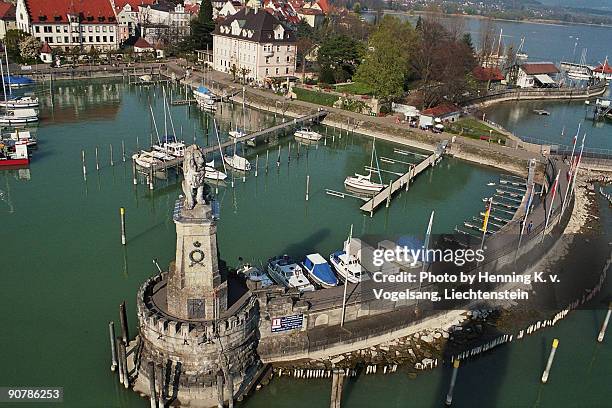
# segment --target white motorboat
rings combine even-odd
[[[348,188],[370,193],[377,193],[381,191],[385,186],[384,184],[371,181],[371,177],[372,173],[371,172],[367,175],[363,175],[355,173],[355,176],[347,176],[343,184]]]
[[[245,158],[238,155],[235,153],[231,156],[223,156],[223,159],[228,166],[236,170],[243,171],[250,171],[251,165],[249,161]]]
[[[37,145],[37,139],[31,135],[30,131],[24,130],[21,131],[17,130],[15,132],[9,133],[7,134],[8,138],[14,141],[25,142],[28,148],[29,147],[33,147]]]
[[[357,257],[356,256],[347,254],[343,249],[330,254],[330,263],[334,268],[342,280],[347,280],[351,283],[357,283],[361,282],[362,278],[365,274],[361,265]]]
[[[299,138],[310,141],[319,141],[323,136],[307,127],[303,127],[295,132],[294,135],[297,138]]]
[[[20,97],[9,99],[4,101],[0,101],[0,107],[10,109],[39,108],[39,102],[38,98],[29,96]]]
[[[34,109],[30,108],[7,110],[4,115],[0,115],[0,124],[5,125],[14,125],[31,123],[38,122],[38,115]]]
[[[313,281],[324,288],[330,288],[338,285],[338,279],[325,259],[318,253],[308,254],[302,264],[302,265]]]
[[[223,172],[215,168],[214,159],[210,162],[206,163],[205,170],[205,178],[209,179],[222,181],[226,179],[227,175]]]
[[[183,141],[177,141],[175,136],[171,135],[167,135],[162,142],[152,146],[154,150],[163,152],[174,157],[184,157],[186,145]]]
[[[161,161],[170,161],[175,159],[175,157],[163,151],[161,151],[153,149],[153,150],[149,152],[144,152],[151,156]]]
[[[152,80],[152,76],[148,74],[143,75],[139,76],[139,80],[142,82],[151,82]]]
[[[239,130],[228,131],[229,136],[233,139],[237,139],[243,137],[247,135],[248,134]]]
[[[195,99],[198,104],[202,109],[211,110],[216,110],[216,102],[218,98],[207,88],[203,86],[201,86],[196,89],[192,91]]]
[[[294,261],[287,255],[277,257],[273,258],[268,261],[267,270],[272,280],[281,285],[290,288],[297,288],[300,292],[311,291],[315,290],[314,286],[305,275],[301,266]]]
[[[136,153],[131,157],[139,167],[145,168],[149,168],[161,165],[162,161],[154,157],[147,152],[139,152],[141,153]]]
[[[262,288],[274,285],[274,281],[270,279],[269,275],[264,271],[262,271],[258,268],[249,264],[245,264],[236,271],[238,275],[243,275],[247,279],[254,282],[260,282]]]

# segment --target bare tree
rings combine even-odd
[[[478,54],[479,56],[479,65],[486,66],[490,64],[490,58],[493,53],[495,49],[496,29],[494,22],[492,18],[487,18],[480,21],[480,50]]]

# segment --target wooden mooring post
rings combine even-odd
[[[544,371],[541,379],[542,383],[546,383],[548,380],[553,361],[558,347],[559,341],[558,339],[554,339],[552,345],[551,351],[548,359],[546,367]]]
[[[120,336],[116,337],[115,342],[117,352],[118,362],[118,375],[120,384],[124,384],[124,376],[125,376],[123,363],[122,358],[121,348],[123,344],[122,340]]]
[[[86,181],[87,172],[86,169],[85,155],[85,151],[83,150],[82,150],[82,166],[83,176]]]
[[[120,210],[120,214],[121,232],[121,243],[122,245],[126,245],[126,233],[125,214],[125,208],[121,206]]]
[[[115,340],[116,337],[115,334],[114,322],[110,320],[109,325],[109,334],[111,350],[111,365],[110,369],[114,372],[117,368],[117,352]]]
[[[98,150],[98,146],[96,146],[95,149],[95,158],[96,166],[96,170],[99,171],[99,161]]]
[[[114,166],[113,157],[113,148],[112,144],[109,144],[110,160],[110,165],[111,167]]]
[[[460,365],[460,361],[461,360],[457,359],[453,361],[453,368],[449,389],[446,397],[445,404],[448,406],[452,405],[452,402],[454,389],[456,382],[458,371]]]
[[[605,335],[606,330],[609,323],[612,312],[612,301],[609,305],[609,306],[608,310],[597,339],[599,343],[603,342]]]
[[[340,369],[333,369],[332,380],[331,399],[330,408],[341,408],[341,403],[343,386],[344,378],[344,371]]]
[[[120,305],[119,310],[120,308],[120,321],[122,332],[122,336],[123,342],[127,345],[129,340],[128,327],[127,317],[126,310],[125,301],[123,301]]]

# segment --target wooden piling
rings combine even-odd
[[[125,162],[126,161],[125,150],[125,144],[124,140],[121,141],[122,153],[122,162]]]
[[[267,149],[266,152],[266,174],[268,173],[269,163],[269,149]]]
[[[96,170],[99,171],[99,161],[98,150],[98,146],[96,146],[95,149],[95,158],[96,166]]]
[[[87,172],[86,169],[85,155],[85,151],[83,149],[82,152],[82,167],[84,179],[86,179]]]
[[[259,176],[258,175],[258,154],[256,155],[255,168],[255,177]]]
[[[548,380],[549,375],[552,364],[558,347],[559,341],[558,339],[554,339],[552,345],[551,351],[548,359],[546,367],[544,371],[541,379],[542,383],[546,383]]]
[[[132,166],[133,180],[133,184],[136,185],[137,185],[138,181],[137,180],[137,176],[136,163],[134,159],[132,159]]]
[[[156,386],[154,385],[156,384],[155,379],[155,366],[154,364],[151,360],[148,364],[148,374],[149,384],[150,400],[150,404],[151,408],[157,408]]]
[[[291,157],[291,147],[292,143],[290,142],[288,146],[288,164],[289,164]]]
[[[149,171],[149,189],[152,190],[154,189],[154,177],[153,164],[151,164]]]
[[[129,337],[128,330],[128,326],[126,310],[125,301],[123,301],[120,305],[120,321],[122,332],[122,337],[124,344],[128,344]]]
[[[311,176],[307,175],[306,182],[306,191],[305,200],[308,201],[309,201],[309,183],[310,177]]]
[[[121,233],[121,243],[122,245],[126,245],[126,234],[125,215],[125,208],[121,206],[120,211]]]
[[[119,343],[120,351],[120,363],[122,364],[123,368],[123,383],[125,389],[129,388],[130,384],[129,372],[127,366],[127,357],[126,346],[127,345],[122,342]]]
[[[344,371],[340,369],[334,369],[332,379],[332,387],[330,408],[340,408],[341,406],[342,393],[343,389],[344,375]]]
[[[455,387],[458,370],[460,364],[460,360],[456,359],[453,363],[453,369],[451,377],[451,380],[448,392],[446,397],[445,404],[449,407],[452,403],[454,387]]]
[[[110,166],[113,166],[114,165],[113,158],[113,148],[112,144],[109,144],[110,158]]]
[[[110,320],[109,325],[109,334],[111,350],[111,365],[110,369],[114,372],[117,368],[117,353],[115,340],[116,336],[115,335],[114,322]]]
[[[281,166],[280,165],[281,159],[281,145],[279,144],[278,154],[277,161],[277,167]]]
[[[609,306],[608,310],[597,339],[599,343],[603,342],[607,328],[612,312],[612,301],[609,305]]]
[[[119,337],[116,337],[115,342],[117,352],[118,360],[118,375],[120,384],[124,384],[124,377],[125,375],[124,370],[124,366],[122,361],[121,346],[123,345],[121,337],[117,336]]]

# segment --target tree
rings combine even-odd
[[[42,44],[37,38],[32,36],[28,36],[19,43],[19,47],[20,55],[23,60],[29,61],[33,61],[38,59],[40,51]]]
[[[296,45],[298,58],[301,58],[302,76],[303,81],[305,78],[306,58],[310,52],[314,49],[315,45],[314,38],[314,31],[310,25],[303,20],[301,20],[297,27],[297,40]]]
[[[236,65],[234,64],[232,64],[229,70],[233,77],[233,81],[237,80],[236,79],[236,76],[238,72],[238,69]]]
[[[197,18],[191,21],[191,36],[187,39],[190,50],[201,49],[205,49],[209,46],[212,46],[212,32],[215,28],[215,23],[213,19],[213,10],[211,0],[203,0],[201,4]]]
[[[239,71],[239,72],[242,77],[242,83],[245,84],[246,84],[246,77],[251,71],[251,70],[245,67],[241,67]]]
[[[5,38],[5,43],[9,57],[13,60],[17,61],[21,59],[21,54],[19,46],[21,42],[30,36],[21,30],[13,29],[7,31]]]
[[[356,74],[356,80],[369,85],[374,91],[376,95],[382,98],[396,98],[402,95],[406,76],[409,72],[409,49],[404,45],[414,43],[415,33],[408,22],[403,22],[397,17],[385,16],[376,30],[370,38],[367,51],[364,60],[359,67]]]
[[[473,43],[472,37],[470,33],[468,32],[462,36],[462,41],[471,51],[472,49],[472,53],[475,54],[475,49]]]
[[[320,82],[329,83],[343,82],[351,78],[355,72],[360,61],[361,45],[354,39],[344,35],[334,35],[325,39],[318,50],[317,59],[320,68],[319,77]]]
[[[353,12],[357,14],[360,14],[361,12],[361,6],[359,2],[356,2],[353,6]]]

